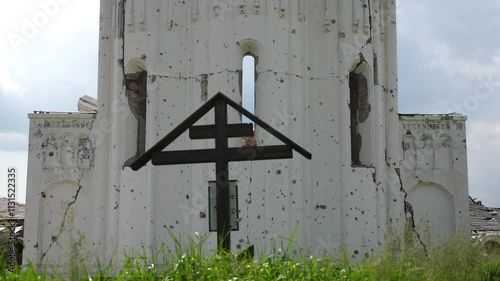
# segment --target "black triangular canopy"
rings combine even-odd
[[[152,154],[156,152],[160,152],[171,143],[192,126],[215,106],[217,100],[222,99],[229,105],[243,115],[284,143],[308,159],[312,158],[311,154],[303,148],[260,119],[232,100],[223,94],[219,92],[188,117],[180,124],[143,154],[133,162],[130,166],[133,170],[137,171],[152,159]]]

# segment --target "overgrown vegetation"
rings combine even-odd
[[[0,270],[0,280],[392,280],[474,280],[483,281],[500,280],[500,252],[490,250],[479,242],[471,240],[468,235],[460,234],[430,246],[426,253],[419,244],[406,239],[404,244],[401,239],[390,239],[379,253],[364,260],[349,260],[347,253],[340,257],[304,257],[293,253],[290,240],[284,245],[283,250],[274,249],[275,255],[266,257],[258,252],[255,258],[240,255],[220,254],[202,251],[203,245],[206,241],[206,237],[198,237],[190,242],[188,247],[181,247],[181,243],[174,237],[176,248],[172,251],[162,250],[152,257],[148,257],[144,254],[139,256],[125,256],[119,268],[111,267],[87,269],[81,266],[72,266],[69,273],[56,275],[38,271],[31,265],[14,273],[4,269]],[[97,272],[90,275],[86,272]]]

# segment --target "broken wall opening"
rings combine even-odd
[[[130,62],[126,70],[125,79],[125,96],[131,113],[124,122],[125,138],[125,150],[126,160],[125,165],[130,163],[141,155],[144,154],[146,146],[146,122],[147,100],[147,75],[148,75],[144,61],[138,59]]]
[[[369,77],[368,68],[364,63],[359,63],[349,74],[349,80],[350,102],[349,101],[350,113],[351,153],[351,162],[352,166],[373,166],[373,148],[372,144],[373,138],[372,134],[373,126],[373,118],[371,113],[371,109],[370,82],[366,77]]]

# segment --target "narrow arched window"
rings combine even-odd
[[[251,55],[247,55],[243,57],[242,68],[242,107],[249,111],[253,114],[255,114],[255,58]],[[245,117],[243,117],[242,122],[246,123],[250,123],[251,121]]]
[[[249,111],[250,113],[254,114],[256,113],[255,106],[255,58],[250,54],[244,56],[242,63],[241,87],[242,101],[242,107]],[[247,137],[243,139],[243,146],[253,146],[256,144],[255,137]],[[246,117],[242,115],[242,123],[252,123],[255,131],[255,126],[254,122],[250,120]]]

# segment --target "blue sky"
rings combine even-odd
[[[447,113],[455,111],[469,115],[468,128],[469,183],[470,194],[491,206],[500,206],[500,194],[499,190],[500,174],[497,170],[497,161],[500,157],[500,115],[496,115],[500,101],[500,32],[500,0],[492,0],[475,3],[463,0],[446,1],[415,0],[398,0],[398,60],[400,113]],[[23,0],[0,3],[3,14],[0,20],[0,120],[0,157],[4,160],[0,165],[0,182],[6,182],[6,166],[18,166],[19,201],[24,201],[28,138],[28,114],[34,110],[55,111],[75,111],[78,98],[84,95],[97,96],[97,71],[99,4],[97,0]],[[0,189],[0,196],[5,196],[7,191],[6,185]],[[42,7],[41,3],[56,3],[51,6]]]

